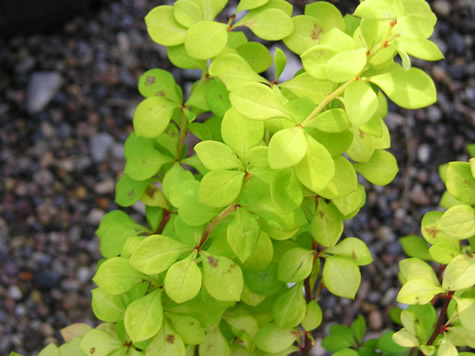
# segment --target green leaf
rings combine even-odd
[[[189,56],[185,49],[184,44],[179,44],[181,45],[171,46],[167,47],[167,54],[170,61],[174,66],[185,69],[198,69],[205,70],[207,65],[205,60],[198,60]]]
[[[49,344],[39,352],[38,356],[60,356],[60,352],[56,344]],[[22,356],[21,354],[14,352],[10,352],[9,356]]]
[[[163,133],[167,127],[174,111],[177,107],[177,104],[158,96],[153,96],[145,99],[137,106],[133,120],[134,129],[137,136],[153,138]]]
[[[260,328],[253,340],[254,344],[260,349],[266,352],[273,353],[277,353],[284,350],[290,346],[296,340],[296,336],[293,330],[288,330],[279,328],[278,326],[272,323],[269,323]]]
[[[375,150],[375,137],[367,134],[360,129],[353,129],[353,140],[350,147],[348,148],[346,152],[351,159],[358,162],[368,162],[374,154]]]
[[[406,304],[424,304],[429,303],[433,299],[435,295],[446,292],[439,286],[434,284],[426,279],[418,278],[411,278],[403,285],[398,294],[397,299],[398,302]]]
[[[339,211],[343,214],[345,218],[350,214],[358,210],[362,205],[363,207],[366,197],[366,195],[364,187],[358,184],[356,188],[353,192],[343,197],[339,198],[333,198],[332,201]]]
[[[322,311],[320,307],[316,301],[315,300],[311,300],[307,305],[304,319],[302,321],[302,327],[307,331],[311,331],[316,329],[321,324],[323,317]]]
[[[243,332],[253,338],[257,332],[259,326],[255,318],[248,312],[243,309],[239,310],[235,308],[231,315],[225,315],[224,320],[230,325],[232,329],[234,334],[237,335]]]
[[[353,321],[350,327],[354,337],[358,344],[361,344],[363,340],[367,328],[365,320],[360,314],[356,319],[357,320]]]
[[[229,92],[223,82],[219,81],[220,80],[215,80],[215,84],[206,97],[207,103],[211,111],[217,116],[221,118],[223,117],[229,108],[231,108],[231,104],[229,100]]]
[[[143,273],[150,274],[160,273],[166,270],[183,254],[191,251],[194,247],[186,245],[171,238],[161,235],[151,235],[147,237],[137,246],[129,260],[130,264],[135,268]]]
[[[390,183],[395,177],[398,171],[397,162],[395,158],[390,152],[383,150],[376,150],[368,162],[362,163],[355,163],[354,167],[357,172],[361,174],[369,181],[374,184],[379,185],[386,185]]]
[[[178,0],[173,4],[174,16],[177,21],[183,26],[189,28],[194,24],[203,20],[204,18],[203,14],[199,5],[195,1],[191,0]]]
[[[318,45],[310,48],[301,55],[302,63],[305,70],[308,74],[317,79],[322,80],[327,80],[326,65],[331,58],[336,55],[337,52],[332,47],[324,45]]]
[[[225,169],[238,169],[243,168],[241,161],[237,157],[235,153],[226,145],[221,142],[208,140],[200,142],[193,148],[205,167],[210,170]]]
[[[471,205],[475,205],[475,179],[471,172],[470,163],[466,162],[449,162],[447,170],[447,175],[446,184],[448,192],[454,196],[457,199],[463,202]]]
[[[252,254],[248,257],[244,263],[244,266],[248,269],[261,270],[268,266],[272,260],[273,254],[273,247],[272,242],[268,236],[268,235],[261,231],[256,245]]]
[[[227,3],[227,1],[225,0],[192,0],[199,4],[203,12],[205,20],[212,20],[223,10]]]
[[[427,263],[417,258],[408,258],[400,261],[399,266],[399,272],[398,276],[402,284],[406,283],[408,280],[416,278],[419,279],[424,279],[432,284],[436,285],[440,284],[436,275],[432,267]]]
[[[472,332],[475,332],[475,298],[462,298],[455,296],[453,297],[457,303],[457,310],[460,321],[463,327]]]
[[[185,49],[190,56],[197,59],[202,60],[208,59],[214,57],[218,54],[225,48],[227,41],[227,28],[225,24],[212,21],[200,21],[191,26],[187,31],[184,42]]]
[[[207,206],[217,208],[221,208],[226,206],[235,201],[241,191],[242,184],[243,182],[244,172],[240,171],[233,171],[218,169],[206,174],[201,181],[199,189],[199,202]]]
[[[274,261],[266,267],[260,270],[256,271],[244,269],[244,277],[246,285],[248,286],[250,290],[261,295],[267,296],[271,296],[284,286],[285,284],[277,279],[277,263]]]
[[[317,45],[319,41],[323,31],[322,27],[319,21],[315,18],[310,16],[302,15],[297,15],[299,16],[291,17],[294,25],[294,30],[289,36],[284,38],[283,40],[286,46],[293,52],[299,55],[306,51],[308,49]]]
[[[444,336],[438,350],[438,355],[455,356],[459,355],[458,351],[456,347],[451,341],[447,335],[448,334],[444,334]]]
[[[345,152],[352,145],[353,139],[353,132],[348,129],[338,133],[329,133],[318,130],[313,131],[310,135],[326,148],[332,157],[335,157]]]
[[[406,255],[410,257],[413,257],[428,261],[432,259],[431,255],[429,252],[429,248],[426,242],[421,237],[410,235],[399,239],[400,242]]]
[[[118,295],[126,292],[144,279],[144,275],[132,267],[127,260],[119,257],[114,257],[107,260],[101,264],[96,273],[93,280],[98,286],[106,292],[112,295]]]
[[[161,300],[161,290],[154,290],[154,291],[134,301],[127,306],[124,317],[124,324],[127,332],[133,342],[137,342],[149,339],[157,334],[162,326],[163,310]]]
[[[92,297],[92,309],[94,313],[97,318],[103,321],[110,322],[115,322],[123,319],[124,314],[126,307],[125,303],[121,296],[108,294],[100,288],[96,288],[91,291]]]
[[[472,287],[475,283],[475,257],[467,255],[461,255],[454,258],[447,266],[444,277],[443,281],[442,286],[445,290],[451,291],[455,291],[463,289]]]
[[[408,351],[404,348],[400,346],[394,342],[392,336],[394,334],[393,330],[385,333],[378,339],[377,344],[377,348],[382,351],[385,352],[401,352]]]
[[[325,337],[322,342],[322,346],[327,350],[333,352],[337,352],[351,346],[355,346],[355,341],[353,337],[351,329],[343,325],[332,325],[329,330],[330,332],[329,336]]]
[[[303,280],[309,276],[312,271],[314,260],[315,254],[313,250],[309,250],[298,247],[299,248],[293,248],[284,253],[279,261],[277,273],[278,279],[287,283],[297,283]]]
[[[315,104],[320,104],[332,91],[334,87],[333,83],[327,80],[318,80],[306,73],[302,73],[292,79],[280,84],[279,83],[279,87],[288,90],[292,93],[299,97],[307,97],[311,99]]]
[[[348,115],[348,117],[353,127],[358,127],[363,125],[369,121],[373,116],[375,114],[378,107],[378,99],[376,94],[369,84],[362,80],[357,80],[350,85],[344,92],[344,99],[345,109]]]
[[[208,222],[215,217],[219,213],[219,209],[209,207],[201,203],[199,200],[200,183],[193,180],[188,180],[175,185],[171,190],[171,203],[178,203],[179,214],[185,223],[191,226],[200,226]]]
[[[226,340],[222,334],[219,327],[217,327],[207,333],[204,340],[202,344],[199,345],[199,356],[229,356],[229,346]]]
[[[323,269],[323,282],[331,293],[337,296],[354,299],[360,284],[361,276],[358,266],[352,261],[344,257],[336,256],[326,257]]]
[[[157,96],[162,97],[176,103],[177,104],[181,104],[182,98],[178,95],[176,83],[173,76],[168,72],[162,69],[155,68],[147,71],[140,76],[138,82],[138,89],[141,95],[145,97]],[[179,0],[182,1],[192,1],[190,0]]]
[[[420,344],[420,342],[415,335],[414,335],[405,329],[404,328],[394,333],[392,336],[393,341],[399,345],[407,348],[418,347]]]
[[[369,78],[370,81],[380,87],[388,97],[398,105],[407,109],[416,109],[428,106],[432,104],[436,101],[436,90],[432,79],[424,72],[420,69],[413,67],[407,71],[400,67],[390,72],[374,76]]]
[[[304,130],[300,127],[294,127],[282,130],[273,135],[269,143],[269,149],[268,154],[269,164],[272,169],[282,169],[292,167],[298,164],[305,157],[307,150],[307,143]]]
[[[222,256],[214,256],[209,254],[204,251],[199,252],[203,258],[203,284],[209,294],[218,301],[239,301],[243,286],[243,278],[241,268],[231,260]]]
[[[327,63],[325,69],[327,78],[332,81],[337,83],[341,82],[345,82],[354,78],[363,70],[367,62],[367,51],[364,47],[359,49],[343,51],[330,58]]]
[[[325,198],[334,200],[333,199],[337,198],[344,197],[355,191],[357,188],[357,178],[355,170],[351,164],[347,159],[342,156],[337,156],[334,158],[335,168],[335,174],[332,179],[324,189],[319,192],[319,195]]]
[[[226,86],[227,90],[232,90],[241,85],[247,83],[264,82],[264,83],[268,82],[267,80],[256,73],[254,71],[246,60],[237,54],[233,53],[225,53],[213,59],[209,68],[209,74],[214,77],[218,77]]]
[[[311,221],[310,231],[313,237],[317,242],[326,247],[334,247],[338,241],[343,231],[343,218],[339,211],[333,206],[326,203],[323,199],[319,199],[317,209]]]
[[[269,8],[265,9],[259,9],[251,11],[242,19],[236,23],[233,27],[246,26],[257,36],[268,41],[276,41],[284,38],[290,35],[294,29],[294,25],[290,17],[282,10],[274,8]]]
[[[432,35],[434,28],[433,24],[430,18],[423,15],[415,13],[413,13],[397,18],[397,24],[393,27],[393,32],[396,36],[400,37],[419,38],[424,39],[428,38]]]
[[[251,149],[247,158],[249,163],[254,166],[257,167],[261,168],[265,168],[269,166],[268,161],[268,147],[266,146],[258,146]]]
[[[302,186],[296,177],[294,171],[290,169],[285,169],[276,172],[270,186],[271,199],[275,205],[277,210],[282,213],[289,213],[301,206],[303,199],[303,190]]]
[[[357,238],[352,237],[348,237],[343,240],[335,246],[331,248],[325,250],[326,253],[330,253],[334,255],[345,257],[351,260],[359,266],[363,266],[372,263],[373,259],[369,250],[365,243],[361,240]]]
[[[449,236],[460,240],[469,238],[475,234],[475,212],[473,208],[468,205],[457,205],[448,209],[441,217],[437,225],[437,229],[443,233]]]
[[[202,274],[196,262],[196,256],[197,252],[195,249],[188,257],[171,265],[166,274],[164,282],[165,291],[172,300],[178,304],[183,303],[194,298],[200,291],[202,283]]]
[[[280,294],[275,301],[272,308],[272,314],[275,322],[281,329],[288,329],[299,325],[305,317],[306,307],[305,299],[302,293],[302,283],[298,283]]]
[[[237,53],[247,61],[253,70],[257,73],[263,72],[269,68],[272,64],[273,60],[271,55],[266,47],[262,44],[258,42],[247,42],[237,48]]]
[[[98,329],[90,329],[82,338],[79,344],[80,348],[88,355],[99,356],[106,356],[115,350],[120,349],[123,345],[123,343],[105,331]]]
[[[430,247],[429,252],[431,258],[438,263],[443,264],[448,264],[454,258],[460,254],[460,241],[453,239],[449,240],[444,240],[434,243],[434,245]]]
[[[326,187],[333,177],[335,172],[335,165],[333,160],[326,148],[310,136],[306,134],[307,150],[305,157],[295,166],[295,172],[301,183],[311,190],[316,193]]]
[[[203,343],[205,337],[205,333],[203,328],[198,320],[192,317],[185,315],[180,315],[171,313],[167,313],[166,316],[170,321],[173,327],[181,337],[184,343],[188,345],[197,345]]]
[[[338,133],[343,131],[349,127],[349,122],[345,110],[341,109],[329,109],[318,115],[313,119],[304,125],[304,127],[311,127],[320,130],[324,132],[334,133]]]
[[[175,19],[174,14],[174,10],[172,6],[166,6],[165,5],[156,7],[149,12],[145,18],[148,34],[155,42],[164,46],[173,46],[181,44],[184,42],[187,29],[179,24]]]
[[[397,9],[391,1],[370,0],[366,0],[365,2],[359,4],[354,13],[354,15],[362,18],[366,18],[378,20],[392,20],[396,17],[397,13]]]
[[[229,224],[227,228],[227,240],[234,253],[239,259],[242,262],[246,261],[253,253],[260,237],[260,228],[254,216],[252,215],[246,210],[240,207],[238,207],[231,222]]]
[[[226,112],[223,118],[221,126],[221,132],[224,142],[230,147],[246,162],[250,150],[261,143],[264,135],[264,125],[262,122],[248,119],[239,114],[233,107]]]
[[[344,31],[345,27],[345,23],[343,18],[339,10],[332,4],[328,2],[316,2],[305,5],[305,15],[311,16],[317,19],[321,26],[323,31],[326,32],[334,28]]]
[[[240,0],[238,5],[235,11],[237,13],[241,11],[248,10],[250,10],[264,5],[270,1],[268,0]]]
[[[115,203],[123,207],[127,207],[131,206],[139,200],[142,195],[147,189],[149,185],[153,182],[153,178],[145,181],[137,181],[131,178],[124,174],[119,180],[116,186]]]
[[[287,63],[287,59],[285,54],[280,48],[276,47],[274,54],[274,58],[275,74],[275,80],[278,80],[280,76],[284,70]]]
[[[398,38],[396,42],[396,46],[410,55],[414,57],[422,59],[428,61],[437,61],[445,58],[440,50],[435,43],[431,41],[426,39],[414,38],[402,37],[404,38]]]
[[[291,118],[289,114],[286,111],[280,99],[274,91],[264,84],[254,82],[241,85],[232,90],[230,94],[230,100],[234,108],[242,115],[248,118],[258,120],[264,120],[274,118]]]
[[[145,355],[152,355],[175,356],[186,356],[186,349],[182,338],[166,320],[165,320],[162,327],[159,332],[151,341],[146,348]]]

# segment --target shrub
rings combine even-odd
[[[227,4],[227,0],[178,0],[172,5],[157,6],[145,19],[151,39],[167,48],[169,60],[178,68],[201,70],[202,76],[185,96],[171,74],[161,69],[151,69],[140,77],[138,88],[145,99],[138,105],[134,118],[134,131],[125,142],[126,167],[116,187],[116,202],[125,208],[141,200],[146,206],[147,227],[136,223],[123,210],[108,212],[97,231],[103,256],[93,280],[99,286],[92,291],[92,310],[104,323],[95,328],[79,323],[62,330],[66,343],[59,347],[50,344],[40,355],[189,355],[212,356],[235,355],[287,355],[296,351],[309,356],[313,341],[311,332],[321,324],[320,292],[324,288],[338,297],[354,298],[361,280],[360,268],[374,260],[364,242],[356,237],[341,238],[344,220],[353,218],[365,203],[365,190],[357,179],[357,173],[375,185],[387,185],[398,172],[397,161],[389,151],[391,137],[383,119],[387,113],[387,97],[400,106],[409,109],[423,108],[437,101],[435,87],[429,75],[411,65],[410,56],[427,60],[439,60],[444,56],[430,39],[436,19],[424,0],[364,0],[352,15],[343,16],[331,3],[320,1],[305,6],[305,14],[292,17],[292,6],[284,0],[241,0],[234,14],[226,24],[214,20]],[[412,235],[401,240],[410,258],[401,262],[399,302],[412,305],[407,310],[391,313],[405,328],[362,344],[366,326],[361,316],[349,327],[333,326],[323,346],[339,355],[414,354],[417,347],[426,354],[457,355],[456,346],[473,346],[475,333],[474,244],[474,161],[450,163],[446,171],[448,192],[442,202],[448,211],[427,213],[422,223],[424,240]],[[264,44],[247,39],[255,36],[266,41],[281,41],[301,58],[303,67],[291,80],[279,81],[286,64],[286,53],[277,47],[272,56]],[[448,266],[438,278],[426,260]],[[200,140],[191,155],[186,138],[191,134]],[[439,317],[430,301],[444,299]],[[272,66],[274,75],[270,80],[261,74]]]

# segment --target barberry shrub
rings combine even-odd
[[[99,286],[92,291],[92,307],[96,317],[104,322],[95,328],[79,323],[63,329],[64,345],[48,345],[39,355],[178,355],[221,356],[311,354],[312,332],[323,322],[319,299],[323,288],[342,298],[354,298],[361,280],[360,267],[373,262],[366,243],[356,237],[342,237],[344,221],[356,215],[365,202],[365,191],[356,174],[377,185],[389,184],[398,172],[396,159],[388,150],[391,138],[383,119],[387,113],[387,97],[402,108],[418,109],[436,102],[435,86],[427,74],[411,65],[410,56],[426,60],[438,60],[444,57],[430,38],[437,20],[425,0],[363,0],[352,15],[343,16],[335,6],[322,0],[306,5],[304,14],[292,17],[292,5],[283,0],[242,0],[226,23],[214,20],[227,5],[227,0],[178,0],[172,5],[157,6],[145,18],[150,38],[167,49],[169,59],[177,68],[201,70],[201,77],[185,95],[171,74],[161,69],[151,69],[140,77],[138,87],[145,99],[138,105],[134,118],[134,130],[125,143],[126,168],[116,187],[116,203],[126,208],[140,201],[145,205],[147,227],[137,223],[120,209],[107,213],[97,231],[103,256],[93,280]],[[467,202],[467,188],[457,195],[449,189],[451,203],[460,198],[464,203],[425,219],[423,226],[436,232],[423,235],[435,246],[401,264],[402,288],[397,300],[415,305],[399,314],[404,327],[384,343],[390,350],[363,348],[352,350],[354,342],[336,350],[339,336],[327,342],[341,355],[409,352],[410,347],[419,347],[423,352],[443,354],[473,335],[473,245],[461,247],[454,243],[473,236],[473,199]],[[435,310],[426,303],[438,295],[450,300],[451,323],[438,329],[444,337],[426,341]],[[288,59],[278,43],[272,54],[259,40],[282,41],[286,47],[300,57],[303,67],[290,81],[279,80]],[[432,275],[422,257],[449,264],[441,285]],[[473,179],[466,165],[447,169],[447,181]],[[362,342],[365,322],[359,317],[349,330],[352,341]],[[412,238],[403,241],[421,246],[423,241]],[[191,148],[191,135],[201,141]],[[264,74],[272,67],[273,78]]]

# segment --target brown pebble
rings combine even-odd
[[[377,309],[373,309],[375,310],[371,311],[368,317],[368,321],[370,329],[375,330],[379,330],[382,328],[383,324],[383,317],[381,313]]]

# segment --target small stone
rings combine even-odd
[[[60,160],[57,164],[58,168],[59,168],[67,172],[70,172],[74,171],[75,167],[75,164],[72,158],[67,158]]]
[[[88,282],[91,276],[91,273],[88,267],[82,267],[78,269],[77,276],[79,282],[84,283]]]
[[[423,189],[421,184],[415,184],[413,188],[409,194],[409,199],[416,204],[421,205],[428,205],[430,204],[430,200],[429,198]]]
[[[77,171],[83,170],[91,165],[92,163],[91,159],[87,156],[80,156],[82,157],[78,157],[75,161],[75,167]]]
[[[451,11],[451,6],[448,1],[442,0],[437,0],[432,4],[432,8],[434,9],[434,12],[440,16],[445,17],[449,16]]]
[[[382,328],[383,324],[383,317],[381,313],[377,309],[373,309],[375,310],[371,311],[368,317],[368,322],[370,329],[375,330],[379,330]]]
[[[394,288],[390,288],[388,289],[387,289],[382,299],[381,298],[381,303],[385,306],[395,302],[397,294],[398,294],[398,290]]]
[[[110,135],[106,133],[101,133],[91,137],[89,144],[90,148],[90,153],[92,157],[95,162],[102,162],[106,157],[114,141]]]
[[[115,191],[115,186],[116,184],[114,180],[112,179],[108,179],[98,183],[94,186],[94,189],[95,193],[100,194],[106,194],[111,193]]]
[[[15,285],[11,285],[8,289],[8,295],[11,299],[16,300],[20,300],[23,296],[22,292],[19,287]]]
[[[433,105],[429,107],[427,113],[427,117],[429,120],[430,121],[434,123],[440,121],[442,117],[442,113],[440,109],[436,106]]]
[[[86,218],[86,221],[91,224],[94,225],[99,225],[105,213],[103,210],[95,208],[92,208]]]
[[[124,144],[120,143],[115,143],[112,147],[112,156],[115,158],[120,159],[124,159]]]
[[[426,144],[421,144],[418,148],[417,152],[417,156],[418,160],[422,163],[426,163],[430,159],[431,151],[430,146]]]
[[[396,237],[394,233],[389,226],[381,226],[376,232],[376,237],[380,240],[384,242],[391,242],[395,241]]]
[[[60,281],[60,277],[57,273],[49,271],[47,272],[42,272],[35,274],[35,276],[34,280],[39,287],[46,288],[52,288],[58,285],[59,281]]]
[[[46,106],[56,94],[60,88],[63,82],[61,75],[57,72],[36,72],[31,75],[28,86],[26,107],[28,112],[31,114],[37,113],[43,110]]]
[[[34,174],[33,178],[35,182],[41,185],[49,185],[53,180],[53,176],[51,172],[47,169],[44,168],[39,170]]]

